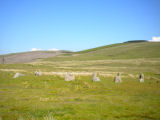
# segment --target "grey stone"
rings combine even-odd
[[[17,78],[21,76],[25,76],[23,75],[25,74],[17,73],[13,76],[13,78]]]
[[[141,73],[139,77],[139,81],[140,83],[144,82],[144,75]]]
[[[119,72],[115,78],[114,77],[114,82],[117,83],[121,83],[122,82],[121,75]]]
[[[75,80],[75,76],[72,74],[71,73],[67,73],[65,76],[64,80],[67,81],[74,81]]]
[[[97,73],[95,72],[92,76],[92,81],[97,82],[101,80],[99,79],[101,78],[97,77]]]
[[[42,74],[43,73],[39,71],[35,71],[35,76],[41,76]]]

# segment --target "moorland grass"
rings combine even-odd
[[[39,120],[51,119],[58,120],[103,120],[109,119],[110,120],[127,120],[125,119],[134,120],[143,120],[160,119],[160,96],[160,83],[157,83],[155,80],[145,79],[145,83],[139,83],[137,78],[131,78],[126,76],[122,77],[124,83],[116,84],[113,83],[113,77],[106,77],[100,76],[101,82],[91,82],[91,76],[77,76],[75,81],[68,82],[64,81],[64,78],[59,76],[48,76],[44,75],[39,77],[35,77],[34,75],[29,73],[24,76],[14,79],[13,78],[13,73],[4,72],[0,72],[1,79],[0,80],[0,97],[1,95],[0,104],[0,115],[2,119],[7,120],[15,120],[19,119],[26,120],[34,119]]]
[[[58,57],[50,58],[29,63],[23,64],[0,64],[0,120],[159,120],[160,118],[160,53],[158,52],[160,49],[160,43],[153,43],[144,42],[140,43],[127,43],[101,47],[84,51],[62,55]],[[68,82],[64,81],[64,75],[48,75],[44,74],[41,76],[34,76],[34,71],[39,70],[44,73],[55,72],[59,72],[63,73],[68,72],[88,72],[90,73],[97,72],[101,80],[100,82],[92,82],[91,75],[76,75],[76,80]],[[113,81],[115,76],[119,71],[122,75],[123,82],[119,84],[115,84]],[[20,72],[26,75],[13,80],[13,75],[17,72]],[[140,72],[144,74],[144,83],[140,83],[138,82]]]

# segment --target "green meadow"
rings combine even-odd
[[[144,42],[140,43],[128,43],[118,44],[100,47],[83,51],[66,54],[55,57],[38,60],[34,62],[19,64],[0,64],[0,120],[160,120],[160,47],[160,43],[153,43]],[[75,81],[64,81],[64,76],[66,72],[75,73]],[[113,83],[114,78],[119,71],[121,73],[122,83]],[[92,82],[92,73],[96,71],[101,80],[100,82]],[[26,75],[14,79],[13,77],[17,71]],[[144,73],[144,83],[139,83],[139,77],[140,73]],[[33,76],[36,70],[43,71],[43,76]]]

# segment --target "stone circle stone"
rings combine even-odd
[[[71,73],[67,73],[64,78],[65,81],[74,81],[75,80],[75,76]]]
[[[121,83],[122,82],[121,75],[119,72],[115,78],[114,77],[114,82],[117,83]]]
[[[92,81],[97,82],[101,80],[99,79],[101,78],[97,77],[97,73],[95,73],[97,72],[93,73],[92,77]]]
[[[21,76],[25,76],[23,75],[25,74],[17,73],[13,76],[13,78],[17,78]]]
[[[139,81],[140,83],[144,82],[144,75],[141,73],[139,77]]]

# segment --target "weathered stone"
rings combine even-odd
[[[38,71],[40,72],[36,71],[35,72],[35,76],[41,76],[42,74],[42,72]]]
[[[64,81],[71,81],[75,80],[75,76],[73,74],[69,73],[66,74],[64,79],[66,80]]]
[[[117,83],[121,83],[122,82],[121,75],[119,72],[115,78],[114,77],[114,82]]]
[[[101,80],[99,79],[101,78],[97,77],[97,73],[95,72],[92,77],[92,81],[97,82]]]
[[[144,75],[141,73],[139,77],[139,82],[144,82]]]
[[[25,74],[17,73],[13,76],[13,78],[17,78],[21,76],[25,76],[23,75]]]

